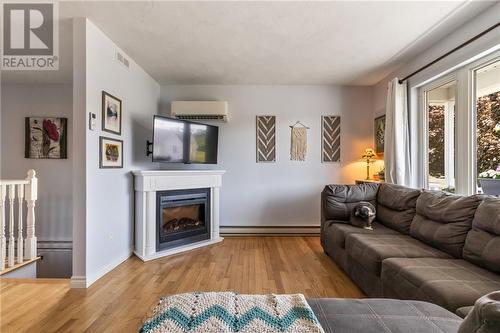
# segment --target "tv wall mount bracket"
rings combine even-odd
[[[152,145],[153,147],[153,142],[152,142],[148,140],[146,142],[146,155],[149,156],[153,154]]]

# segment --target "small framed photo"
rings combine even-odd
[[[122,113],[122,101],[116,97],[102,90],[102,130],[108,132],[116,134],[121,135]]]
[[[99,145],[100,145],[99,154],[100,152],[99,165],[100,168],[123,168],[123,141],[111,138],[100,136]]]
[[[67,118],[47,117],[25,117],[25,158],[36,159],[67,159]]]
[[[374,123],[374,132],[375,150],[377,154],[382,154],[384,153],[385,131],[385,127],[386,119],[385,115],[375,118]]]

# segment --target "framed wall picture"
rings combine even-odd
[[[377,154],[382,154],[384,153],[385,131],[385,127],[386,119],[385,115],[375,118],[374,123],[374,134],[375,150]]]
[[[67,118],[47,117],[25,117],[25,158],[38,159],[67,159]]]
[[[122,101],[116,97],[102,90],[102,130],[108,132],[116,134],[121,135],[122,113]]]
[[[100,156],[99,161],[99,168],[123,168],[123,141],[111,138],[100,136],[99,145],[100,145],[99,152]]]

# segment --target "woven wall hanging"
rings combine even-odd
[[[294,125],[290,126],[291,130],[291,146],[290,159],[297,161],[305,161],[307,152],[307,130],[310,129],[298,120]]]

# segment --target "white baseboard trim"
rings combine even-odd
[[[74,289],[78,289],[87,288],[86,279],[86,277],[84,276],[72,276],[70,280],[70,287]]]
[[[315,235],[319,235],[320,231],[320,226],[221,226],[220,231],[221,235],[227,236],[252,235],[266,235],[273,236],[271,235],[286,236]]]
[[[128,252],[120,257],[117,258],[108,264],[105,265],[98,269],[94,274],[90,274],[87,278],[87,287],[91,286],[92,284],[105,275],[111,271],[116,267],[126,260],[131,257],[133,253],[133,249],[131,247]]]
[[[147,256],[142,255],[135,251],[134,252],[135,255],[144,262],[157,259],[164,257],[181,253],[193,250],[202,247],[211,245],[216,244],[223,241],[223,237],[217,237],[219,238],[205,240],[198,242],[161,251],[162,252],[157,252],[151,255],[145,255]]]
[[[99,279],[111,271],[132,256],[133,252],[133,248],[130,248],[128,253],[121,256],[117,258],[108,264],[105,265],[100,268],[94,273],[87,276],[72,276],[70,284],[71,288],[88,288]]]

